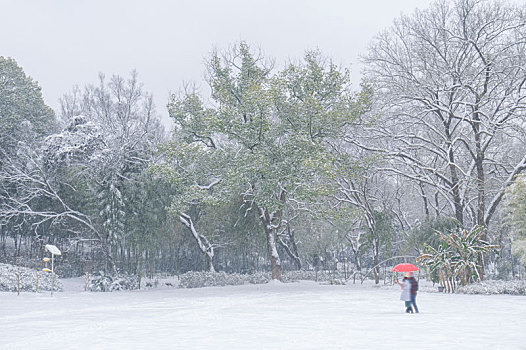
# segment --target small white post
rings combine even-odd
[[[55,282],[54,265],[54,256],[57,255],[61,255],[61,253],[59,249],[56,246],[48,244],[49,245],[45,245],[46,250],[48,250],[52,255],[51,261],[51,265],[52,283],[51,296],[53,296]]]
[[[51,268],[52,278],[52,283],[51,296],[53,296],[54,286],[55,282],[54,275],[54,254],[52,253],[51,265],[52,269]]]

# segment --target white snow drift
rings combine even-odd
[[[20,297],[12,293],[0,293],[2,301],[0,349],[275,349],[519,349],[526,347],[526,297],[505,295],[465,295],[420,292],[417,301],[422,313],[413,315],[403,313],[404,308],[400,300],[398,286],[378,288],[356,285],[337,286],[323,285],[312,282],[295,283],[202,288],[198,289],[156,289],[115,293],[83,293],[79,287],[73,292],[58,293],[52,298],[47,294],[23,293]],[[65,282],[65,290],[72,288]]]

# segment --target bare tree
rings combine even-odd
[[[392,27],[377,36],[364,60],[367,65],[367,75],[374,87],[376,104],[380,120],[369,130],[373,138],[348,140],[367,149],[377,151],[391,160],[384,170],[403,175],[419,184],[424,198],[429,198],[436,192],[436,201],[425,201],[429,205],[434,203],[437,211],[445,211],[464,224],[488,226],[505,193],[506,188],[513,182],[516,175],[526,170],[526,155],[520,151],[526,149],[524,114],[526,106],[526,71],[523,66],[526,59],[526,18],[522,9],[500,2],[481,0],[438,0],[428,9],[397,19]]]
[[[39,238],[39,230],[43,225],[47,228],[58,227],[66,224],[72,231],[75,226],[80,226],[81,230],[98,241],[107,257],[113,272],[117,271],[113,257],[106,238],[94,224],[89,214],[72,204],[69,196],[64,192],[75,193],[80,193],[71,180],[58,174],[55,168],[50,166],[44,150],[51,148],[49,144],[56,135],[52,135],[46,139],[41,148],[33,149],[27,146],[19,145],[19,151],[16,157],[6,159],[4,171],[0,172],[0,225],[11,221],[24,222],[32,229]],[[65,162],[65,160],[60,153],[52,154]],[[72,156],[71,147],[68,153]],[[75,146],[81,146],[77,142]],[[80,172],[80,168],[75,168]]]
[[[393,184],[389,183],[393,178],[384,178],[380,172],[370,171],[372,172],[365,172],[361,175],[354,178],[347,178],[343,177],[338,180],[338,191],[335,198],[340,205],[347,205],[357,210],[356,219],[349,229],[353,234],[347,234],[346,239],[351,243],[352,249],[356,257],[360,247],[360,239],[363,231],[367,237],[371,244],[375,279],[375,283],[378,284],[380,277],[380,257],[389,252],[386,248],[393,239],[392,224],[395,212],[391,207],[395,202],[396,192],[393,188]]]

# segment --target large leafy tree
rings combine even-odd
[[[332,160],[327,141],[341,136],[346,126],[352,123],[355,117],[352,94],[349,90],[349,77],[347,72],[325,59],[317,52],[307,52],[303,61],[297,64],[292,64],[277,74],[272,74],[272,65],[258,53],[254,54],[246,43],[241,42],[230,51],[222,54],[214,53],[207,64],[213,106],[207,106],[199,95],[192,91],[174,99],[169,105],[170,116],[175,120],[175,136],[194,147],[189,150],[195,154],[201,152],[208,155],[186,167],[184,171],[201,169],[204,161],[206,171],[201,171],[199,176],[190,176],[193,186],[187,187],[194,191],[213,188],[214,198],[224,193],[234,193],[244,199],[246,214],[255,213],[264,229],[274,279],[281,279],[281,264],[277,248],[277,235],[287,223],[286,209],[307,210],[326,192],[333,176]],[[214,159],[212,165],[205,160]],[[172,167],[177,174],[179,167]]]
[[[9,181],[11,177],[10,170],[14,167],[29,167],[31,164],[22,164],[28,152],[32,152],[32,146],[51,132],[56,128],[56,123],[54,113],[43,101],[40,86],[31,77],[27,76],[14,59],[0,56],[0,232],[5,249],[5,236],[10,235],[26,234],[30,231],[29,223],[26,216],[11,216],[10,211],[6,213],[4,209],[8,209],[7,201],[17,194],[17,187],[20,183],[20,179],[13,182]]]
[[[31,127],[32,131],[38,136],[46,135],[56,128],[54,113],[51,108],[46,105],[43,100],[40,86],[30,77],[25,74],[22,68],[18,65],[14,59],[0,56],[0,152],[2,152],[4,157],[14,149],[17,140],[24,132],[23,127]]]
[[[208,270],[215,271],[214,264],[215,249],[223,244],[221,235],[217,235],[215,229],[208,230],[200,225],[200,221],[206,221],[207,213],[215,207],[224,205],[232,201],[232,194],[224,190],[224,188],[217,185],[223,180],[219,177],[223,170],[223,166],[226,162],[224,157],[227,152],[216,152],[210,148],[198,143],[188,143],[181,139],[181,134],[175,132],[173,139],[162,147],[164,158],[164,162],[155,166],[156,171],[162,174],[165,179],[172,184],[174,195],[169,210],[172,216],[182,224],[191,235],[200,251],[208,260]]]

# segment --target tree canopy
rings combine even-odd
[[[55,115],[52,109],[45,104],[42,97],[40,85],[30,77],[25,74],[22,68],[18,65],[14,59],[0,56],[0,152],[4,153],[2,156],[13,151],[18,139],[24,136],[30,130],[40,137],[47,135],[56,128],[55,119]]]
[[[272,262],[273,278],[280,278],[280,260],[276,248],[276,235],[288,224],[284,213],[287,208],[307,210],[324,194],[329,191],[335,174],[333,157],[330,152],[329,141],[338,138],[356,118],[355,99],[349,88],[349,73],[322,57],[319,52],[308,52],[302,62],[290,65],[280,72],[274,74],[272,64],[259,53],[253,53],[246,43],[242,42],[231,50],[222,54],[214,53],[207,63],[208,76],[214,107],[207,107],[195,91],[189,91],[181,97],[175,96],[169,106],[170,115],[175,123],[174,138],[196,146],[189,146],[173,143],[171,147],[193,158],[185,167],[173,167],[172,171],[179,174],[177,178],[194,181],[195,185],[189,188],[196,193],[206,187],[214,186],[214,196],[224,193],[234,193],[243,199],[246,213],[254,213],[260,220],[266,234],[269,254]]]

